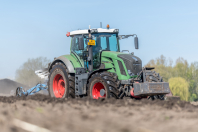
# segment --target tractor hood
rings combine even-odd
[[[123,54],[125,54],[121,52],[107,51],[103,51],[102,53],[102,57],[107,57],[117,59],[117,55]]]
[[[124,62],[123,65],[125,65],[127,71],[125,71],[129,74],[131,75],[129,76],[137,75],[140,71],[141,73],[142,67],[142,63],[141,59],[136,56],[132,55],[133,54],[128,54],[120,52],[107,51],[103,51],[102,54],[103,57],[107,57],[112,58],[117,60],[121,60],[120,59]]]

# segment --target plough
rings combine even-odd
[[[16,90],[16,96],[20,97],[21,96],[25,96],[32,95],[39,92],[39,91],[43,90],[47,90],[48,88],[49,87],[45,84],[38,83],[37,85],[27,90],[26,90],[22,87],[18,87]],[[46,80],[47,82],[48,74],[50,74],[46,71],[45,67],[44,69],[35,71],[35,74],[42,79]]]
[[[18,87],[16,90],[16,96],[18,97],[32,95],[39,92],[39,91],[43,90],[47,90],[48,89],[47,85],[43,84],[37,84],[36,86],[31,88],[27,90],[23,89],[22,87]]]

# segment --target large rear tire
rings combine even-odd
[[[49,94],[51,97],[60,98],[68,98],[69,94],[69,80],[68,75],[66,71],[66,66],[64,64],[60,63],[55,63],[57,64],[53,65],[51,70],[50,71],[48,86],[48,90]]]
[[[69,74],[68,79],[69,77],[69,97],[74,98],[75,98],[75,75],[73,74]]]
[[[89,97],[93,99],[105,98],[109,98],[113,97],[114,98],[118,98],[118,94],[120,93],[117,88],[118,88],[119,83],[117,79],[117,76],[112,73],[108,72],[100,72],[102,73],[97,73],[93,74],[89,80],[88,89],[88,91],[87,92]]]

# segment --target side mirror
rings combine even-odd
[[[138,38],[139,37],[134,37],[134,39],[135,49],[139,49]]]
[[[83,37],[81,37],[79,38],[79,42],[78,46],[79,50],[84,50],[84,41]]]

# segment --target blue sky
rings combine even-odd
[[[133,44],[133,38],[120,41],[121,45],[121,49],[126,49],[133,53],[141,58],[144,66],[150,60],[160,56],[162,54],[168,58],[175,60],[179,57],[182,57],[190,62],[198,61],[198,8],[197,10],[198,0],[138,0],[102,0],[98,1],[94,0],[43,0],[0,0],[0,43],[1,47],[0,54],[0,78],[14,78],[16,69],[20,67],[29,58],[35,58],[41,56],[46,57],[51,60],[55,57],[65,54],[69,54],[70,41],[71,40],[64,35],[69,31],[80,29],[87,29],[90,24],[92,28],[98,28],[101,21],[103,24],[103,28],[105,28],[106,24],[110,24],[110,28],[118,28],[121,35],[136,33],[139,37],[140,49],[136,51]]]

